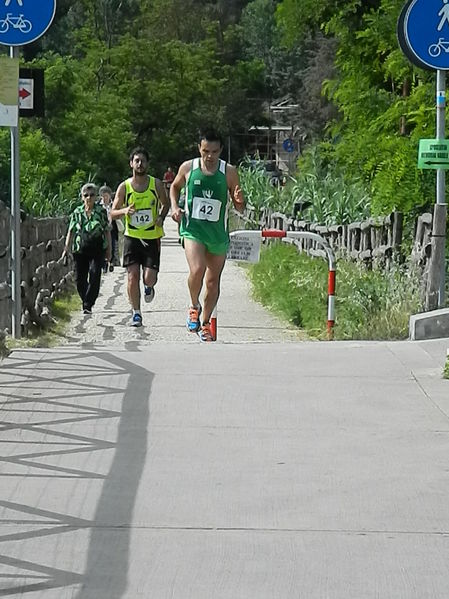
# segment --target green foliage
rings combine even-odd
[[[275,4],[274,0],[257,0],[249,2],[243,12],[240,24],[242,28],[242,34],[245,42],[244,47],[244,51],[246,55],[252,58],[257,58],[267,63],[271,60],[271,54],[274,46],[279,47],[277,40],[278,33],[276,29],[275,14]]]
[[[307,157],[300,164],[300,174],[282,190],[270,188],[260,173],[252,173],[247,192],[255,206],[265,205],[289,211],[297,197],[313,198],[312,218],[331,222],[360,213],[385,214],[396,208],[413,214],[428,207],[434,199],[434,175],[417,171],[416,151],[419,138],[434,136],[434,75],[411,66],[397,46],[396,23],[404,0],[293,0],[217,0],[198,3],[194,0],[78,0],[59,0],[55,22],[43,38],[23,51],[26,65],[45,68],[46,119],[26,119],[21,128],[23,154],[21,170],[23,199],[26,210],[60,211],[77,196],[79,178],[96,172],[97,182],[115,186],[129,174],[128,152],[137,143],[145,145],[151,154],[151,173],[160,177],[168,164],[175,166],[196,153],[196,133],[203,124],[213,124],[232,137],[233,163],[246,153],[245,136],[251,125],[271,122],[274,117],[266,109],[274,100],[288,99],[297,109],[283,116],[292,126],[292,134],[315,146],[326,171],[319,177]],[[0,130],[0,200],[9,201],[9,132]]]
[[[46,119],[28,119],[22,126],[22,150],[21,183],[23,204],[26,210],[36,214],[56,214],[64,211],[78,196],[77,186],[90,173],[96,173],[96,183],[107,183],[113,188],[129,174],[128,153],[133,146],[142,144],[149,149],[151,160],[150,173],[161,178],[168,164],[175,166],[196,153],[197,132],[200,127],[212,123],[226,135],[233,130],[246,130],[258,117],[262,108],[247,99],[259,95],[264,76],[263,64],[236,52],[235,45],[240,49],[239,29],[235,25],[243,4],[238,0],[225,4],[221,2],[207,3],[200,12],[196,2],[175,0],[124,0],[120,2],[80,0],[76,3],[61,2],[55,23],[46,34],[42,49],[27,65],[45,69]],[[0,198],[9,202],[9,136],[0,131]]]
[[[283,190],[276,185],[273,185],[268,174],[265,170],[262,161],[251,161],[246,157],[240,166],[239,171],[240,182],[248,207],[254,208],[255,214],[255,223],[257,223],[261,215],[263,209],[280,210],[285,209],[285,203],[283,200]]]
[[[287,46],[291,47],[302,42],[310,30],[315,30],[319,28],[324,13],[326,8],[326,2],[322,2],[318,3],[313,0],[284,0],[277,6],[276,17],[279,28],[282,33],[284,42]]]
[[[318,28],[337,40],[336,74],[323,83],[323,91],[328,99],[337,106],[340,116],[327,126],[332,143],[320,141],[317,152],[325,159],[330,159],[349,185],[354,179],[363,181],[371,199],[370,211],[374,214],[385,214],[397,209],[411,214],[428,207],[434,200],[434,175],[417,170],[417,141],[423,137],[434,137],[434,75],[412,67],[398,47],[396,36],[396,22],[404,0],[335,1],[324,0],[314,13],[313,3],[300,0],[285,0],[278,5],[277,18],[287,44],[302,44],[305,35],[304,26]]]
[[[404,339],[408,337],[409,316],[413,313],[419,312],[421,308],[420,291],[420,280],[418,274],[407,268],[396,267],[389,271],[377,270],[367,271],[364,266],[349,264],[340,261],[338,266],[336,307],[337,317],[336,334],[338,338],[347,339]]]
[[[312,173],[307,173],[296,178],[293,188],[293,196],[302,203],[310,202],[310,206],[302,211],[302,217],[309,221],[326,225],[345,224],[366,218],[370,215],[370,207],[369,196],[360,181],[347,183],[343,177],[330,171],[323,178],[319,179]]]
[[[417,145],[412,144],[407,137],[392,135],[381,135],[375,132],[366,132],[362,135],[348,131],[344,136],[344,143],[329,144],[324,142],[315,148],[315,154],[323,163],[332,164],[332,168],[342,179],[342,183],[350,196],[358,188],[365,189],[368,211],[375,215],[391,213],[394,209],[410,213],[421,207],[427,209],[434,195],[434,174],[417,170]],[[305,172],[310,172],[310,162],[307,154],[301,163]]]
[[[9,206],[10,200],[10,179],[11,175],[10,170],[10,132],[8,128],[0,127],[0,200]]]
[[[366,218],[370,215],[370,208],[371,200],[365,184],[361,178],[354,176],[348,180],[334,165],[326,156],[324,145],[323,152],[319,153],[316,148],[306,153],[300,164],[299,174],[295,177],[291,190],[291,195],[294,201],[311,205],[302,211],[301,217],[310,221],[328,225],[337,224],[345,224]]]
[[[410,314],[420,310],[419,280],[416,275],[400,268],[396,268],[387,273],[375,270],[369,271],[355,264],[339,260],[337,268],[336,314],[335,339],[402,339],[408,337],[408,323]],[[256,299],[296,325],[305,329],[308,334],[320,338],[326,338],[328,266],[324,260],[313,259],[304,254],[299,254],[295,247],[278,242],[271,245],[262,253],[260,263],[251,267],[250,274]]]
[[[249,2],[242,12],[240,23],[243,56],[248,60],[254,59],[260,61],[264,66],[266,90],[269,94],[267,100],[277,97],[281,97],[298,93],[298,89],[302,87],[302,81],[307,60],[305,53],[302,48],[294,47],[287,48],[282,44],[280,32],[276,25],[276,0],[255,0]]]
[[[342,175],[337,173],[333,167],[328,165],[321,158],[317,151],[312,150],[303,161],[304,169],[300,169],[299,174],[294,177],[290,177],[285,187],[281,187],[271,184],[269,174],[265,170],[262,161],[251,161],[247,159],[242,162],[239,170],[241,183],[247,203],[255,211],[255,225],[260,218],[263,208],[281,212],[287,215],[293,215],[295,204],[300,203],[300,217],[310,221],[326,225],[339,224],[346,224],[368,217],[370,213],[370,198],[363,183],[359,180],[346,181]]]
[[[434,193],[433,189],[434,185],[434,175],[417,169],[416,165],[417,159],[416,147],[412,146],[409,141],[404,138],[391,136],[383,139],[371,181],[372,203],[372,211],[376,214],[383,214],[397,210],[409,214],[419,207],[428,208]]]
[[[278,242],[272,245],[262,253],[260,262],[250,268],[250,275],[253,285],[255,298],[263,304],[299,327],[305,328],[308,333],[319,337],[326,325],[326,264],[318,260],[312,261],[303,256],[299,255],[295,248]],[[307,272],[302,270],[305,259],[308,263]]]

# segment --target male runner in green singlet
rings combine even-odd
[[[161,239],[164,235],[163,222],[169,210],[169,202],[162,182],[147,174],[149,159],[148,153],[144,148],[138,147],[133,150],[130,155],[130,164],[132,171],[132,177],[121,183],[117,189],[114,202],[111,211],[111,217],[115,219],[124,216],[125,223],[123,257],[123,266],[127,267],[128,277],[128,297],[133,310],[131,326],[138,327],[142,325],[142,317],[140,309],[140,267],[142,267],[142,274],[144,286],[144,299],[148,303],[154,299],[154,287],[156,283],[159,269]]]
[[[201,341],[214,341],[210,327],[210,318],[219,298],[221,274],[224,266],[229,245],[228,220],[229,196],[238,211],[244,211],[244,197],[239,185],[239,179],[237,169],[219,158],[223,147],[221,136],[213,130],[201,132],[198,146],[200,157],[183,162],[170,188],[172,218],[180,224],[180,234],[183,240],[189,269],[188,285],[191,299],[187,321],[187,329],[192,332],[199,332]],[[186,194],[184,211],[180,208],[178,203],[181,190],[184,186]],[[199,297],[204,282],[205,286],[204,305],[201,308]],[[199,321],[202,312],[202,325]]]

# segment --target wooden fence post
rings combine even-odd
[[[434,206],[434,212],[429,273],[427,287],[425,306],[427,311],[439,308],[439,294],[443,271],[442,267],[445,263],[445,246],[446,232],[447,204],[441,203]]]

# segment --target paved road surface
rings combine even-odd
[[[292,342],[284,327],[251,304],[238,270],[228,268],[226,288],[234,288],[241,311],[229,311],[230,296],[223,294],[221,342],[201,345],[183,331],[185,291],[171,292],[166,280],[181,281],[185,274],[182,254],[174,247],[180,259],[168,264],[143,332],[126,328],[126,306],[106,292],[96,315],[86,323],[76,318],[71,343],[56,349],[16,351],[0,364],[1,431],[0,502],[0,596],[33,599],[370,599],[448,599],[449,590],[449,382],[440,378],[448,341],[384,343]],[[105,331],[101,322],[122,322],[123,339]],[[120,285],[121,273],[104,284]]]
[[[167,235],[163,242],[161,265],[161,270],[154,300],[150,305],[142,304],[144,327],[137,329],[130,327],[131,315],[126,293],[126,271],[121,267],[103,277],[101,292],[92,316],[76,315],[68,332],[68,340],[72,343],[112,345],[125,342],[147,345],[157,342],[167,342],[198,343],[198,337],[187,332],[185,324],[189,302],[187,287],[187,275],[188,271],[183,250],[179,244],[175,224],[167,220],[166,230]],[[289,341],[301,339],[302,335],[287,323],[271,315],[250,298],[250,286],[244,269],[229,261],[223,273],[222,290],[218,313],[219,341],[225,343],[264,341]],[[323,313],[323,323],[328,317]]]

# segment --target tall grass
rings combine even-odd
[[[36,217],[45,217],[49,216],[54,217],[70,214],[75,207],[79,202],[78,197],[67,197],[62,186],[59,186],[57,193],[53,193],[44,180],[38,179],[35,184],[28,188],[27,193],[22,196],[21,204],[23,209],[29,214]]]
[[[282,197],[283,193],[283,189],[271,183],[270,178],[264,169],[262,161],[251,164],[247,161],[242,164],[239,170],[240,182],[248,206],[254,209],[254,216],[256,223],[259,221],[263,209],[267,209],[278,210],[285,203]]]
[[[269,209],[281,212],[288,216],[293,215],[295,203],[300,203],[305,207],[300,216],[309,221],[324,225],[345,224],[366,218],[370,215],[370,207],[371,199],[363,183],[359,180],[348,181],[341,175],[331,169],[316,165],[314,169],[298,173],[295,177],[289,177],[285,186],[281,187],[272,184],[268,175],[264,170],[262,162],[254,163],[243,162],[239,170],[241,183],[247,202],[255,210],[255,218],[257,222],[263,209]]]
[[[335,339],[407,339],[410,313],[418,312],[420,308],[419,278],[399,266],[387,273],[376,271],[367,271],[364,267],[341,260],[338,264],[337,277]],[[313,338],[326,338],[327,304],[327,286],[328,266],[324,260],[314,259],[299,253],[295,247],[277,242],[271,245],[262,252],[260,263],[253,266],[249,270],[256,299],[307,332]]]
[[[362,183],[358,181],[348,183],[340,176],[330,171],[321,178],[312,173],[300,174],[295,178],[291,187],[291,196],[296,202],[300,202],[304,205],[310,204],[303,212],[301,216],[309,221],[325,225],[346,224],[366,218],[370,215],[370,198]]]
[[[57,190],[50,184],[45,176],[38,176],[29,179],[21,189],[21,206],[29,215],[37,217],[51,217],[64,216],[70,214],[76,206],[80,204],[80,190],[83,184],[87,182],[95,182],[96,175],[92,174],[86,174],[78,170],[67,183],[58,185]]]

